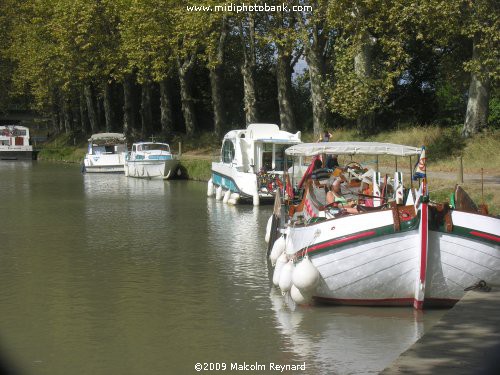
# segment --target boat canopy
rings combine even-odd
[[[94,134],[87,140],[90,142],[107,142],[111,141],[124,142],[126,141],[126,138],[124,134],[120,133],[97,133],[99,134]]]
[[[317,143],[304,143],[295,145],[286,149],[286,154],[292,156],[313,156],[323,154],[342,154],[353,155],[357,154],[372,155],[412,156],[413,155],[419,155],[422,150],[418,147],[408,146],[388,143],[370,142],[321,142]]]

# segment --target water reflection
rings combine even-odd
[[[282,296],[275,287],[271,289],[270,296],[278,328],[292,351],[323,373],[342,374],[363,374],[378,373],[386,367],[423,335],[425,329],[431,328],[444,311],[421,312],[408,308],[380,308],[358,307],[328,306],[317,305],[312,307],[296,307],[290,299]],[[424,313],[429,315],[424,320]]]

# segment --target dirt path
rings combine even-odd
[[[482,179],[481,174],[464,174],[463,179],[464,177],[464,183],[475,183],[480,184],[483,179],[484,185],[496,185],[500,187],[500,175],[485,175]],[[458,176],[456,173],[448,172],[428,172],[429,179],[437,179],[453,181],[458,182]]]

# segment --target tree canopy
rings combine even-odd
[[[488,127],[498,128],[500,122],[499,69],[499,3],[492,0],[420,0],[409,2],[402,0],[304,0],[287,3],[272,1],[227,5],[214,0],[101,0],[97,1],[71,0],[3,0],[0,5],[0,83],[4,89],[0,94],[0,111],[18,109],[35,110],[51,119],[54,130],[85,134],[102,130],[112,130],[143,137],[158,133],[168,137],[174,132],[190,136],[199,131],[213,132],[219,136],[225,131],[246,126],[251,121],[279,123],[283,129],[320,131],[340,127],[356,127],[360,133],[371,133],[406,124],[454,126],[461,125],[463,136],[468,137]]]

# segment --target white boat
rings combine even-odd
[[[29,128],[23,126],[11,125],[7,125],[5,126],[0,126],[0,160],[31,160],[36,159],[36,154],[30,144],[30,139]]]
[[[133,144],[132,149],[125,162],[125,175],[129,177],[144,178],[157,178],[168,179],[173,177],[178,167],[179,162],[177,157],[170,152],[170,147],[167,143],[149,142],[139,142]]]
[[[285,155],[284,150],[291,145],[301,143],[301,132],[293,134],[279,129],[278,125],[272,124],[249,124],[246,129],[232,130],[225,135],[222,143],[220,161],[212,163],[212,175],[208,185],[208,196],[216,194],[216,198],[221,199],[223,195],[228,198],[231,194],[235,202],[239,199],[251,199],[255,205],[259,205],[261,199],[272,198],[277,187],[282,185],[285,162]]]
[[[494,217],[450,209],[445,221],[439,214],[440,206],[429,202],[425,176],[415,196],[410,188],[404,188],[402,172],[396,171],[393,179],[386,177],[383,183],[379,172],[360,169],[359,163],[349,163],[352,167],[319,172],[309,174],[304,180],[303,197],[297,202],[286,194],[285,205],[280,204],[280,194],[277,194],[274,214],[269,221],[266,235],[271,262],[275,264],[273,283],[281,288],[284,293],[289,293],[294,301],[301,304],[314,300],[337,304],[360,305],[412,305],[418,309],[434,305],[451,305],[463,296],[465,289],[483,280],[488,284],[500,284],[500,220]],[[324,161],[328,155],[383,155],[404,156],[419,155],[425,171],[425,157],[418,148],[384,143],[342,142],[329,142],[297,145],[286,150],[288,156],[309,157],[321,157]],[[345,180],[345,190],[351,193],[357,205],[355,209],[344,203],[327,204],[325,189],[338,177]],[[370,193],[360,189],[371,188]],[[402,203],[406,195],[406,204]]]
[[[125,158],[127,151],[126,137],[120,133],[98,133],[92,135],[88,140],[88,149],[84,158],[83,171],[90,173],[124,173],[124,168]]]

